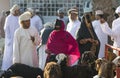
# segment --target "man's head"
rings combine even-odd
[[[63,18],[64,16],[64,10],[65,9],[62,8],[58,9],[57,14],[60,18]]]
[[[31,13],[31,17],[33,17],[35,15],[35,11],[31,8],[27,8],[27,11]]]
[[[118,14],[120,18],[120,6],[118,6],[115,11],[117,15]]]
[[[70,9],[69,11],[68,9],[68,14],[70,19],[73,21],[76,21],[74,20],[78,19],[78,10],[76,9]]]
[[[20,13],[20,7],[16,4],[14,5],[13,6],[10,10],[10,14],[11,12],[14,16],[18,16]]]
[[[101,17],[102,19],[104,14],[102,10],[96,10],[95,13],[95,17],[98,21]]]
[[[29,12],[24,12],[24,13],[20,15],[19,20],[20,25],[25,29],[29,28],[30,27],[30,23],[31,15]]]
[[[54,29],[56,30],[60,30],[62,25],[61,20],[57,19],[56,18],[55,27]]]

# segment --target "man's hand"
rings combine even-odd
[[[32,35],[31,38],[32,42],[36,41],[35,40],[35,39]]]

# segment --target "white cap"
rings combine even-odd
[[[72,13],[78,14],[78,10],[76,9],[69,9],[68,11],[68,15]]]
[[[27,12],[28,11],[32,14],[34,14],[34,10],[31,8],[27,8]]]
[[[25,12],[19,16],[19,22],[29,20],[31,19],[31,15],[30,12]]]
[[[119,5],[115,11],[117,14],[120,13],[120,7]]]
[[[64,13],[64,9],[63,8],[59,8],[61,9],[58,9],[57,13],[60,14],[60,13]]]
[[[92,2],[90,1],[86,1],[85,4],[83,11],[84,9],[84,13],[87,13],[92,12],[92,7],[93,9]]]
[[[97,10],[96,12],[95,10],[95,15],[103,15],[103,11],[101,10]]]
[[[91,8],[84,8],[84,13],[88,13],[93,11],[92,10]]]
[[[17,9],[18,10],[21,8],[16,4],[14,5],[13,6],[10,10],[10,11],[13,15]]]

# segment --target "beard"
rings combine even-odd
[[[30,26],[23,25],[24,30],[25,29],[28,29]]]

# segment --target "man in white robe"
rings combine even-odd
[[[42,31],[43,26],[41,18],[37,15],[36,15],[34,10],[31,8],[26,9],[30,12],[32,17],[31,18],[30,23],[31,21],[31,26],[34,26],[37,30],[40,34],[41,29]]]
[[[58,8],[57,15],[58,17],[56,18],[63,21],[65,25],[65,31],[67,27],[67,24],[69,20],[66,16],[65,18],[64,12],[64,8],[60,8],[59,10]]]
[[[105,49],[105,44],[107,44],[108,39],[107,34],[103,32],[101,27],[100,18],[102,18],[103,14],[104,16],[103,11],[99,10],[98,10],[96,11],[95,12],[96,21],[95,19],[92,23],[94,29],[97,36],[100,41],[100,48],[98,56],[98,58],[103,58],[105,54],[104,55]]]
[[[30,25],[30,21],[31,15],[29,12],[26,12],[22,14],[22,16],[21,14],[19,18],[20,28],[18,28],[15,32],[14,38],[13,49],[13,64],[17,63],[26,64],[26,65],[34,67],[38,67],[38,58],[37,53],[36,46],[39,45],[40,41],[39,35],[35,27],[31,27]]]
[[[14,5],[10,10],[10,15],[7,16],[5,22],[4,28],[5,34],[5,46],[3,58],[2,67],[1,69],[3,70],[7,70],[12,64],[13,54],[13,39],[15,30],[19,27],[18,19],[19,13],[19,9],[21,8],[17,5]]]
[[[74,38],[75,39],[76,39],[76,35],[80,27],[81,23],[78,19],[78,13],[77,9],[71,9],[68,11],[69,23],[67,25],[67,29],[66,29]]]
[[[115,12],[119,15],[119,18],[115,19],[112,23],[112,29],[110,29],[109,25],[107,23],[104,19],[101,19],[101,26],[103,31],[110,36],[111,36],[112,39],[114,43],[113,44],[114,47],[120,48],[120,6],[118,7],[117,8]],[[119,54],[118,51],[114,51],[114,52],[117,56]]]

